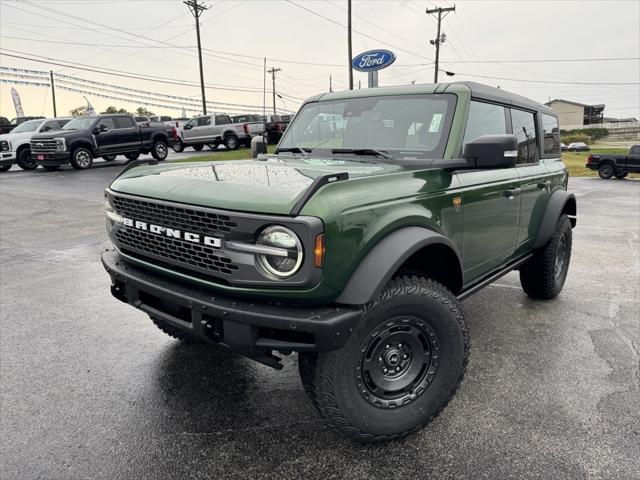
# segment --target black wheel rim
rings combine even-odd
[[[34,168],[37,166],[35,158],[36,157],[30,154],[26,154],[23,159],[23,163],[26,168]]]
[[[610,177],[613,173],[613,168],[608,165],[604,165],[606,166],[601,167],[600,172],[602,177]]]
[[[412,402],[426,390],[434,379],[439,364],[440,344],[436,332],[424,320],[413,317],[399,317],[384,324],[363,343],[357,362],[357,379],[359,392],[365,400],[379,408],[387,409],[400,407]]]

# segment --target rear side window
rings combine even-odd
[[[550,115],[542,114],[543,134],[543,142],[544,154],[560,154],[560,133],[557,118]]]
[[[223,125],[231,123],[231,122],[228,116],[224,115],[220,115],[215,117],[215,124],[218,125]]]
[[[537,141],[535,123],[535,117],[533,113],[515,109],[511,109],[511,114],[513,133],[518,139],[518,147],[517,164],[533,163],[537,162]]]
[[[483,102],[471,101],[464,139],[465,144],[485,135],[507,134],[505,111],[504,107]]]
[[[115,120],[116,128],[122,129],[127,128],[132,128],[134,127],[134,123],[132,118],[128,117],[115,117]]]

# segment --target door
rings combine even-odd
[[[626,166],[630,171],[635,172],[640,172],[640,145],[636,145],[631,148],[628,155],[627,159]]]
[[[516,168],[473,170],[455,172],[462,191],[462,206],[464,218],[464,225],[462,255],[465,282],[477,279],[496,269],[514,254],[518,235],[518,225],[520,210],[519,181]],[[475,101],[471,101],[464,140],[466,143],[484,135],[507,133],[507,112],[503,106]]]
[[[531,247],[536,238],[548,199],[551,183],[547,176],[547,170],[540,160],[540,155],[535,113],[512,108],[510,112],[512,133],[518,138],[517,172],[519,177],[520,199],[520,214],[517,250],[524,252]],[[545,149],[549,151],[555,151],[553,138],[548,140],[546,130],[550,129],[550,134],[557,136],[558,129],[557,120],[552,116],[544,115],[543,122],[543,134]],[[557,153],[559,158],[559,147]]]
[[[95,125],[100,131],[94,135],[97,146],[99,151],[99,155],[109,154],[117,151],[120,140],[113,117],[104,117]]]
[[[139,150],[141,144],[140,141],[140,131],[132,118],[127,116],[121,116],[119,117],[114,117],[116,129],[119,139],[118,150],[124,152],[134,152]]]
[[[210,125],[211,119],[208,115],[204,117],[197,117],[190,120],[184,126],[188,128],[183,128],[183,139],[188,143],[195,143],[203,137],[204,133],[203,133],[208,125]]]

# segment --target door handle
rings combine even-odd
[[[504,196],[510,199],[514,198],[516,196],[520,195],[522,190],[520,189],[522,188],[516,188],[514,189],[507,190],[504,192]]]

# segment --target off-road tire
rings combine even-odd
[[[56,171],[61,167],[58,165],[43,165],[42,167],[47,171],[52,172]]]
[[[20,168],[24,170],[33,170],[37,168],[37,164],[35,158],[31,154],[30,149],[22,149],[18,155],[17,163]]]
[[[618,171],[615,173],[615,177],[618,179],[623,179],[627,176],[629,172],[625,171]]]
[[[134,153],[127,153],[124,155],[127,160],[129,161],[133,161],[137,160],[140,157],[140,153],[138,152]]]
[[[234,134],[229,134],[224,138],[224,142],[223,142],[226,148],[230,150],[237,150],[239,147],[239,141],[238,137]]]
[[[92,152],[88,149],[84,147],[78,147],[72,152],[70,162],[72,167],[77,170],[83,170],[91,168],[93,161],[93,156]]]
[[[346,345],[338,351],[299,354],[299,367],[302,383],[310,399],[325,420],[343,435],[361,442],[385,441],[402,437],[419,430],[439,414],[452,398],[462,381],[467,365],[470,348],[468,329],[460,304],[454,295],[440,283],[418,275],[400,275],[393,278],[376,299],[365,307],[365,312]],[[386,331],[400,331],[406,328],[431,332],[428,337],[431,347],[415,358],[424,359],[427,351],[431,362],[417,377],[422,385],[414,390],[415,383],[404,387],[402,400],[380,400],[368,391],[362,373],[366,356],[371,353],[378,363],[376,348],[387,348],[383,342],[370,343]],[[402,382],[405,373],[410,380],[411,366],[410,362],[407,370],[395,379]],[[394,344],[393,348],[400,348],[400,344]]]
[[[183,331],[178,329],[166,322],[162,320],[155,317],[150,316],[151,320],[155,324],[157,328],[167,335],[173,338],[181,341],[187,343],[198,343],[199,341],[197,338]]]
[[[6,164],[8,165],[4,165],[0,166],[0,172],[5,172],[11,169],[12,165],[13,164]]]
[[[598,172],[599,177],[603,179],[609,179],[614,175],[615,171],[614,167],[610,164],[609,163],[605,163],[599,167]]]
[[[192,147],[195,151],[199,151],[203,150],[204,146],[203,144],[199,144],[197,145],[193,145]]]
[[[178,138],[176,138],[172,147],[172,148],[176,153],[180,153],[184,151],[184,143]]]
[[[168,153],[168,145],[164,140],[159,140],[154,142],[151,150],[151,154],[154,159],[158,161],[163,161],[167,159]]]
[[[534,256],[520,268],[520,282],[525,293],[533,298],[549,300],[558,296],[564,285],[568,271],[571,256],[572,240],[572,229],[570,221],[566,214],[562,214],[557,223],[551,238],[545,246],[535,251]],[[566,242],[563,247],[562,241]]]

